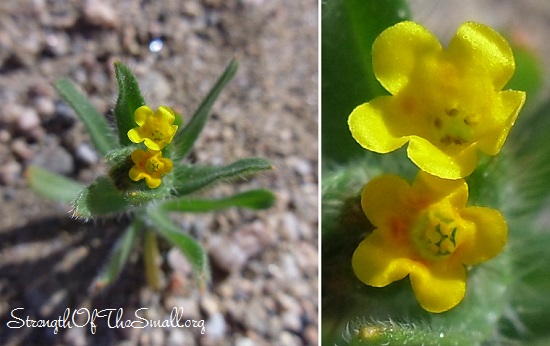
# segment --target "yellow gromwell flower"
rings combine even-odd
[[[162,158],[162,152],[148,149],[147,152],[137,148],[131,155],[132,160],[135,165],[129,170],[129,177],[134,181],[138,181],[145,178],[146,183],[149,188],[157,188],[161,183],[162,176],[170,172],[173,168],[173,164],[171,160],[166,158]]]
[[[497,32],[482,24],[467,22],[461,25],[445,51],[436,38],[422,26],[413,22],[405,21],[392,26],[380,34],[373,44],[373,69],[378,80],[390,92],[391,96],[382,96],[357,107],[351,114],[348,120],[351,133],[357,142],[366,149],[381,153],[387,153],[397,149],[408,142],[408,157],[421,169],[433,175],[448,179],[458,179],[470,175],[477,165],[477,149],[489,155],[495,155],[499,152],[525,101],[525,92],[502,89],[514,73],[515,65],[512,51],[507,42]]]
[[[465,265],[477,264],[493,257],[501,251],[505,244],[507,236],[507,225],[501,214],[495,210],[483,207],[466,207],[468,196],[468,187],[464,180],[444,180],[421,171],[411,186],[402,178],[392,175],[383,175],[372,180],[363,188],[361,204],[365,214],[376,229],[360,243],[353,256],[352,265],[356,276],[365,284],[376,287],[382,287],[409,275],[414,292],[421,306],[428,311],[436,313],[446,311],[457,305],[464,297],[466,285],[466,272]]]
[[[131,141],[135,143],[143,142],[149,149],[156,150],[162,150],[165,146],[171,142],[178,128],[178,125],[172,125],[176,117],[170,108],[163,106],[159,107],[156,113],[146,106],[141,106],[135,111],[134,115],[135,121],[139,126],[128,131],[128,136]]]

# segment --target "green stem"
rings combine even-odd
[[[154,232],[150,230],[146,230],[144,236],[144,263],[145,269],[146,279],[151,288],[155,290],[160,290],[160,275],[159,266],[157,260],[159,254],[157,238]]]

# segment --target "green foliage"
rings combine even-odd
[[[192,212],[202,212],[221,209],[231,207],[240,207],[258,210],[269,208],[273,205],[275,198],[272,192],[268,190],[250,190],[245,192],[221,199],[209,199],[183,198],[173,199],[162,203],[161,208],[167,211]]]
[[[112,181],[106,177],[99,177],[96,181],[84,189],[79,195],[74,202],[74,216],[81,218],[89,218],[93,216],[105,215],[109,215],[122,212],[130,205],[121,192],[117,190]]]
[[[161,185],[150,189],[144,180],[134,181],[129,176],[130,170],[135,168],[142,174],[157,174],[153,167],[158,167],[158,161],[133,162],[131,154],[139,149],[146,149],[143,144],[132,144],[127,135],[128,131],[137,126],[134,120],[134,110],[145,104],[135,77],[127,66],[120,62],[115,62],[115,71],[119,92],[115,107],[116,129],[110,128],[104,117],[66,80],[57,81],[56,86],[63,97],[75,110],[84,123],[99,151],[105,156],[108,172],[88,186],[37,167],[29,167],[28,174],[30,185],[40,194],[53,199],[73,204],[73,217],[87,220],[95,217],[128,215],[133,221],[113,248],[109,261],[96,280],[95,287],[100,289],[114,282],[121,271],[137,241],[143,236],[143,249],[146,280],[155,289],[160,289],[160,275],[157,260],[160,256],[157,241],[157,233],[175,246],[188,258],[201,284],[210,279],[210,275],[206,253],[198,242],[180,230],[168,217],[167,212],[205,212],[234,206],[255,209],[264,209],[273,205],[275,197],[272,192],[265,190],[251,190],[218,200],[198,199],[185,196],[195,191],[240,178],[247,177],[272,168],[271,162],[261,158],[242,159],[223,167],[207,166],[197,166],[180,162],[182,158],[188,153],[204,127],[211,108],[222,90],[236,73],[238,66],[236,60],[232,60],[224,72],[203,101],[189,122],[175,137],[171,144],[162,149],[163,158],[170,160],[173,165],[172,171],[161,177]],[[182,127],[182,117],[176,113],[175,125]],[[114,131],[118,131],[119,146]]]
[[[34,190],[45,197],[49,198],[56,201],[68,203],[72,202],[84,187],[85,186],[73,180],[57,174],[48,171],[38,166],[30,166],[27,172],[30,185]]]
[[[149,211],[150,220],[154,222],[156,231],[167,240],[179,249],[184,254],[191,264],[195,273],[199,279],[208,281],[210,278],[210,274],[207,257],[204,250],[200,244],[196,242],[193,238],[181,232],[181,230],[169,219],[168,215],[158,208],[153,207]]]
[[[83,122],[90,135],[93,142],[99,152],[103,155],[107,154],[111,150],[117,147],[117,143],[114,139],[114,135],[113,131],[109,126],[105,117],[94,108],[84,96],[77,91],[71,82],[65,79],[61,79],[55,82],[56,88],[65,101],[70,104],[75,111],[80,120]]]
[[[175,187],[177,196],[185,195],[215,184],[238,178],[242,178],[251,175],[256,174],[262,171],[272,169],[272,165],[269,161],[262,158],[248,158],[239,160],[229,165],[221,167],[209,166],[182,165],[176,168],[174,174],[176,178]]]
[[[136,79],[130,69],[126,65],[116,60],[114,64],[115,70],[115,75],[118,83],[119,93],[114,110],[118,132],[119,141],[123,145],[127,145],[132,144],[127,135],[128,131],[137,126],[134,119],[134,113],[136,109],[146,104],[142,96]]]
[[[95,287],[102,288],[114,282],[118,276],[128,259],[131,251],[134,247],[143,229],[143,225],[139,219],[135,219],[126,230],[114,246],[107,264],[96,280],[95,283]]]
[[[174,144],[177,158],[183,158],[188,153],[204,127],[209,115],[211,109],[215,101],[223,89],[235,75],[238,69],[238,62],[234,58],[228,65],[225,70],[196,110],[188,124],[180,131],[176,135],[174,139]]]
[[[400,0],[389,0],[385,1],[371,0],[328,0],[322,2],[321,12],[322,30],[321,68],[322,74],[322,115],[321,138],[323,162],[328,163],[334,161],[340,163],[363,153],[363,149],[354,141],[350,134],[347,124],[347,118],[355,107],[385,92],[376,79],[372,71],[371,47],[374,40],[385,28],[408,18],[409,11],[404,1]]]

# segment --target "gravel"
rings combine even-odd
[[[317,181],[317,72],[317,1],[218,0],[153,2],[92,0],[26,1],[4,0],[0,6],[0,122],[0,316],[0,339],[4,345],[40,344],[63,345],[159,345],[314,345],[318,344]],[[117,59],[131,66],[142,86],[144,97],[153,109],[166,104],[188,119],[233,56],[239,60],[240,70],[214,106],[212,117],[189,158],[198,164],[227,164],[244,157],[261,156],[273,161],[275,169],[233,186],[217,186],[210,195],[221,196],[252,188],[270,188],[278,197],[273,208],[259,212],[232,209],[209,214],[175,215],[172,220],[193,236],[207,249],[213,272],[213,282],[201,291],[183,255],[161,243],[165,287],[157,293],[145,285],[139,247],[131,256],[118,282],[102,291],[92,290],[92,283],[114,243],[128,222],[124,218],[83,223],[69,218],[69,207],[37,196],[29,187],[24,172],[32,163],[88,184],[107,170],[102,158],[95,150],[84,127],[56,93],[52,82],[59,78],[70,78],[102,114],[110,115],[117,93],[112,64]],[[38,319],[52,319],[61,316],[66,309],[123,308],[125,318],[132,318],[135,309],[146,308],[147,319],[168,319],[173,307],[182,307],[183,318],[205,322],[205,334],[198,328],[110,328],[100,324],[94,334],[87,328],[61,329],[56,335],[51,328],[30,328],[12,329],[5,327],[13,308],[25,308],[20,315]]]

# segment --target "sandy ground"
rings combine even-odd
[[[90,345],[317,345],[318,266],[317,255],[317,127],[317,1],[214,0],[192,1],[109,1],[105,0],[7,1],[0,4],[0,124],[0,339],[3,345]],[[161,244],[165,286],[160,292],[151,291],[144,282],[140,247],[133,253],[118,282],[100,293],[91,291],[89,287],[127,221],[123,219],[96,220],[87,224],[68,218],[69,207],[43,199],[30,190],[23,172],[33,163],[88,184],[106,170],[101,158],[94,150],[82,124],[56,94],[51,82],[62,77],[73,80],[101,112],[109,116],[117,91],[112,68],[115,58],[128,63],[138,77],[146,100],[153,108],[166,104],[183,115],[190,115],[232,57],[237,57],[241,67],[235,79],[221,95],[190,159],[199,164],[227,164],[244,157],[261,156],[273,161],[275,169],[250,180],[213,189],[210,196],[223,196],[237,190],[262,187],[272,189],[278,197],[275,207],[259,213],[234,209],[212,214],[182,215],[173,218],[183,231],[192,234],[207,249],[215,277],[205,292],[200,292],[181,253]],[[181,307],[186,319],[205,320],[205,334],[198,328],[108,328],[104,323],[92,334],[89,328],[62,329],[55,335],[53,328],[6,328],[13,309],[20,308],[18,316],[36,319],[56,319],[68,309],[124,308],[124,318],[132,319],[135,309],[147,308],[147,319],[166,319],[174,307]]]

